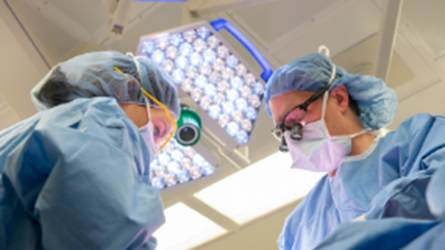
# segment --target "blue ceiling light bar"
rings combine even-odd
[[[218,31],[221,29],[225,29],[235,37],[252,55],[258,62],[263,69],[263,73],[261,74],[261,78],[267,83],[273,72],[272,68],[264,57],[252,43],[233,25],[229,22],[224,19],[219,19],[209,22],[215,30]]]

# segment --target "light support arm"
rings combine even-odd
[[[396,40],[397,30],[400,18],[403,0],[386,0],[382,13],[380,25],[378,45],[377,50],[375,64],[375,76],[382,79],[386,82],[388,75],[389,69],[391,62]]]

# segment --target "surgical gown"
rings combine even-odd
[[[422,114],[418,114],[405,121],[394,131],[381,138],[376,138],[366,152],[360,155],[345,158],[334,177],[325,176],[316,185],[287,219],[278,241],[279,248],[288,250],[313,249],[343,223],[351,221],[363,215],[368,220],[374,220],[395,227],[392,217],[400,217],[406,219],[395,223],[402,227],[413,226],[405,220],[413,220],[419,224],[417,237],[432,228],[436,228],[438,221],[437,217],[431,213],[426,198],[426,189],[431,178],[438,169],[445,167],[445,117]],[[349,230],[358,234],[370,228],[364,226],[361,231],[354,228]],[[347,244],[343,247],[330,249],[350,249]],[[351,225],[360,225],[367,222],[355,222]],[[333,242],[338,239],[332,238]]]
[[[150,235],[165,222],[161,199],[158,191],[143,182],[143,178],[149,172],[149,152],[137,128],[121,109],[114,98],[98,97],[87,99],[83,98],[40,112],[32,117],[0,132],[0,249],[154,249],[157,241]]]

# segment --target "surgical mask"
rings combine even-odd
[[[146,144],[150,154],[150,164],[156,158],[158,150],[155,143],[154,136],[154,128],[151,117],[150,110],[150,104],[147,98],[145,98],[147,110],[147,113],[149,121],[147,124],[139,128],[139,130]]]
[[[330,172],[338,169],[343,158],[349,154],[351,150],[351,139],[367,132],[367,130],[363,130],[356,134],[344,136],[330,136],[324,119],[328,97],[328,92],[326,92],[323,97],[322,118],[318,121],[306,124],[303,128],[303,138],[300,140],[295,140],[291,138],[291,131],[285,131],[285,137],[288,147],[288,148],[293,160],[292,168],[304,169],[317,172]]]

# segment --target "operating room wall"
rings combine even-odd
[[[43,76],[48,69],[42,64],[36,63],[34,55],[36,52],[28,40],[14,17],[2,1],[0,4],[0,39],[1,43],[0,50],[0,130],[13,124],[34,114],[36,111],[31,101],[29,93],[32,88]]]

